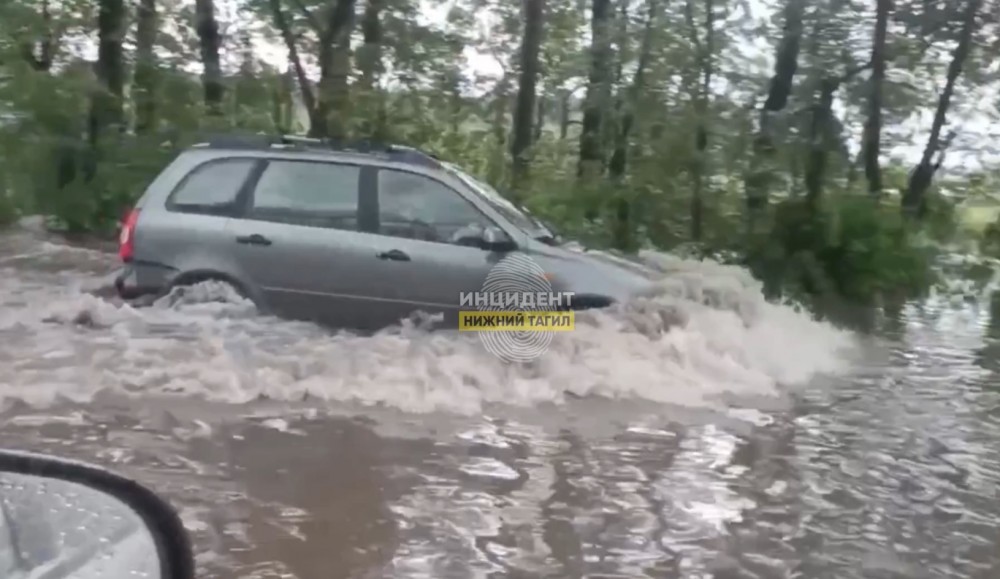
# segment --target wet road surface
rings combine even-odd
[[[621,312],[584,319],[533,366],[512,368],[492,358],[472,335],[426,334],[410,327],[366,339],[264,317],[220,288],[205,287],[184,299],[137,310],[87,293],[106,285],[115,259],[101,251],[72,248],[24,231],[0,235],[0,432],[4,445],[89,460],[132,475],[173,501],[192,534],[203,576],[225,578],[450,577],[919,578],[1000,578],[1000,316],[991,316],[989,304],[929,300],[882,321],[877,336],[857,336],[811,320],[787,307],[767,305],[741,271],[651,256],[669,274],[661,299]],[[649,325],[652,318],[669,320],[669,332]]]

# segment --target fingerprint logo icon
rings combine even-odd
[[[488,274],[483,287],[484,294],[497,296],[528,293],[538,295],[552,294],[553,289],[542,268],[532,259],[522,254],[513,253],[501,260]],[[553,333],[548,331],[506,330],[495,332],[480,332],[481,340],[488,351],[508,362],[525,362],[535,359],[545,352],[552,342]],[[490,303],[478,306],[479,311],[502,311],[506,307],[501,303]],[[518,306],[521,311],[543,311],[551,309],[542,305]]]

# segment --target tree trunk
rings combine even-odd
[[[813,105],[809,133],[809,139],[804,178],[808,205],[813,208],[817,206],[822,194],[828,153],[833,149],[837,149],[841,144],[836,143],[835,126],[836,119],[832,108],[835,95],[841,85],[872,66],[872,61],[848,70],[839,77],[828,77],[821,80],[819,88],[820,92],[819,97]]]
[[[629,145],[631,133],[635,120],[635,111],[639,97],[644,89],[646,74],[652,54],[652,45],[654,26],[658,12],[658,0],[649,0],[647,5],[648,11],[643,35],[640,46],[637,67],[627,94],[622,104],[621,119],[615,141],[615,146],[608,164],[608,176],[614,182],[620,184],[627,171]],[[613,239],[615,247],[625,251],[633,249],[635,244],[632,220],[633,208],[630,200],[621,189],[615,203]]]
[[[91,106],[89,139],[95,148],[106,128],[114,127],[121,131],[124,115],[123,110],[124,62],[122,41],[125,35],[126,8],[123,0],[101,0],[98,13],[98,60],[95,66],[95,73],[98,84]]]
[[[697,123],[695,133],[695,151],[691,169],[692,177],[691,226],[691,237],[693,241],[701,241],[703,234],[704,200],[703,194],[704,182],[708,169],[708,112],[711,96],[711,83],[714,70],[714,0],[705,0],[705,40],[703,44],[700,42],[693,15],[692,0],[688,0],[685,11],[692,39],[698,51],[701,81],[696,101],[696,111]]]
[[[771,79],[767,97],[761,111],[758,130],[752,149],[752,166],[746,181],[745,188],[749,228],[752,232],[758,214],[766,208],[768,201],[768,192],[773,180],[773,166],[776,149],[772,118],[785,108],[792,91],[794,77],[797,71],[798,60],[803,32],[803,23],[805,0],[786,0],[783,13],[784,19],[784,31],[777,50],[774,74]]]
[[[319,114],[325,122],[325,134],[334,138],[345,138],[348,133],[348,123],[350,99],[348,80],[351,71],[350,40],[354,25],[356,0],[333,0],[332,4],[326,8],[329,12],[325,29],[320,39],[319,57],[320,71],[320,86],[318,104]]]
[[[386,96],[379,84],[384,70],[382,55],[383,32],[381,19],[385,0],[368,0],[361,22],[363,44],[358,56],[358,65],[360,72],[359,87],[363,98],[373,105],[369,112],[370,130],[367,131],[374,140],[384,140],[388,138],[388,123],[386,107]]]
[[[381,11],[385,0],[368,0],[362,19],[361,24],[363,39],[363,45],[358,54],[358,66],[360,74],[359,87],[365,91],[370,91],[377,85],[382,69],[381,49],[382,41]]]
[[[571,123],[570,116],[570,109],[571,91],[566,91],[560,96],[559,109],[559,122],[560,128],[559,130],[560,140],[567,140],[569,127]]]
[[[224,93],[220,55],[221,40],[218,23],[216,19],[213,0],[195,0],[195,9],[196,29],[199,39],[200,54],[203,67],[202,80],[205,105],[209,114],[215,116],[221,116],[223,112],[222,104]]]
[[[463,109],[463,101],[459,83],[457,78],[449,82],[448,95],[449,105],[448,109],[451,134],[458,135],[461,129],[461,124],[464,120]],[[453,71],[448,74],[453,74]]]
[[[832,108],[834,96],[839,86],[839,81],[835,79],[825,78],[820,82],[820,95],[818,101],[814,103],[810,126],[808,150],[804,178],[806,190],[806,199],[809,207],[816,207],[821,197],[825,174],[827,155],[829,144],[829,124],[833,113]]]
[[[881,196],[882,188],[880,165],[880,148],[882,120],[881,116],[884,84],[886,69],[886,53],[887,29],[890,11],[892,10],[892,0],[877,0],[876,22],[871,60],[872,70],[868,114],[863,135],[863,150],[865,171],[869,194],[877,199]]]
[[[290,65],[280,77],[280,80],[274,88],[272,94],[272,105],[273,109],[272,116],[275,127],[278,132],[282,134],[288,134],[292,132],[294,104],[293,95],[295,91],[296,81]]]
[[[922,217],[926,210],[926,193],[930,186],[939,164],[934,162],[935,156],[943,152],[941,133],[946,120],[946,116],[957,81],[961,74],[963,66],[970,52],[977,14],[982,0],[968,0],[959,41],[954,51],[947,74],[946,83],[939,99],[929,139],[920,161],[911,174],[907,189],[903,196],[902,207],[905,214],[912,217]]]
[[[580,138],[578,177],[584,181],[603,174],[605,162],[603,135],[604,119],[603,112],[609,105],[612,68],[611,34],[612,14],[611,0],[592,0],[592,11],[591,26],[592,30],[591,59],[586,96],[583,107],[582,132]]]
[[[155,49],[158,27],[156,0],[140,0],[137,10],[136,47],[136,60],[134,76],[133,96],[136,117],[135,126],[136,133],[141,135],[155,130],[156,126],[157,68]]]
[[[512,189],[519,192],[525,185],[528,175],[530,164],[529,153],[533,139],[533,123],[536,112],[537,84],[539,71],[544,13],[544,0],[524,0],[523,6],[524,14],[524,33],[522,39],[520,54],[521,58],[519,84],[513,116],[513,136],[511,146],[512,168]]]
[[[491,130],[496,143],[495,151],[491,156],[488,172],[490,182],[503,182],[506,168],[506,150],[508,126],[507,117],[510,98],[509,94],[511,82],[509,74],[504,74],[494,89],[494,93],[490,109],[492,116]]]
[[[50,8],[50,2],[46,0],[41,1],[42,37],[39,42],[25,42],[21,47],[22,54],[34,71],[49,72],[52,66],[55,52],[56,37]]]
[[[544,94],[540,94],[538,98],[536,110],[536,115],[532,142],[535,143],[539,142],[543,134],[548,104],[548,100]]]
[[[609,177],[613,180],[618,180],[623,177],[627,169],[627,158],[629,138],[634,124],[635,110],[638,99],[644,89],[646,72],[652,55],[652,45],[654,28],[658,7],[658,0],[648,0],[648,12],[643,37],[641,43],[636,71],[625,102],[623,103],[621,124],[615,144],[615,148],[611,156],[608,169]]]
[[[318,127],[322,126],[324,121],[318,114],[315,96],[310,82],[304,70],[300,56],[298,52],[297,44],[287,20],[281,7],[281,0],[269,0],[272,13],[276,26],[286,46],[290,63],[293,69],[302,98],[303,103],[306,108],[309,119],[309,134],[315,134]]]

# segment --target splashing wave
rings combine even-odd
[[[702,406],[714,404],[723,396],[777,395],[783,387],[805,383],[817,374],[838,372],[846,369],[845,353],[853,344],[852,336],[791,307],[764,301],[759,283],[743,269],[648,252],[639,256],[645,268],[660,278],[657,292],[605,311],[579,312],[575,331],[556,334],[548,351],[533,363],[509,364],[488,353],[475,333],[427,332],[415,321],[365,337],[345,332],[332,333],[314,325],[258,315],[252,305],[223,285],[208,283],[176,292],[147,307],[137,308],[87,294],[80,273],[8,269],[0,287],[0,398],[45,404],[61,397],[84,401],[104,389],[138,394],[182,394],[241,404],[262,397],[281,400],[313,399],[387,405],[409,412],[443,411],[478,414],[489,404],[533,405],[589,396]]]

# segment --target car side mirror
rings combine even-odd
[[[173,508],[149,489],[132,480],[93,465],[25,452],[0,451],[0,577],[12,579],[45,578],[63,578],[144,577],[148,579],[194,579],[194,560],[187,532]]]
[[[489,226],[483,229],[482,242],[483,249],[500,252],[512,251],[517,247],[515,242],[511,239],[509,235],[500,229],[494,226]]]

